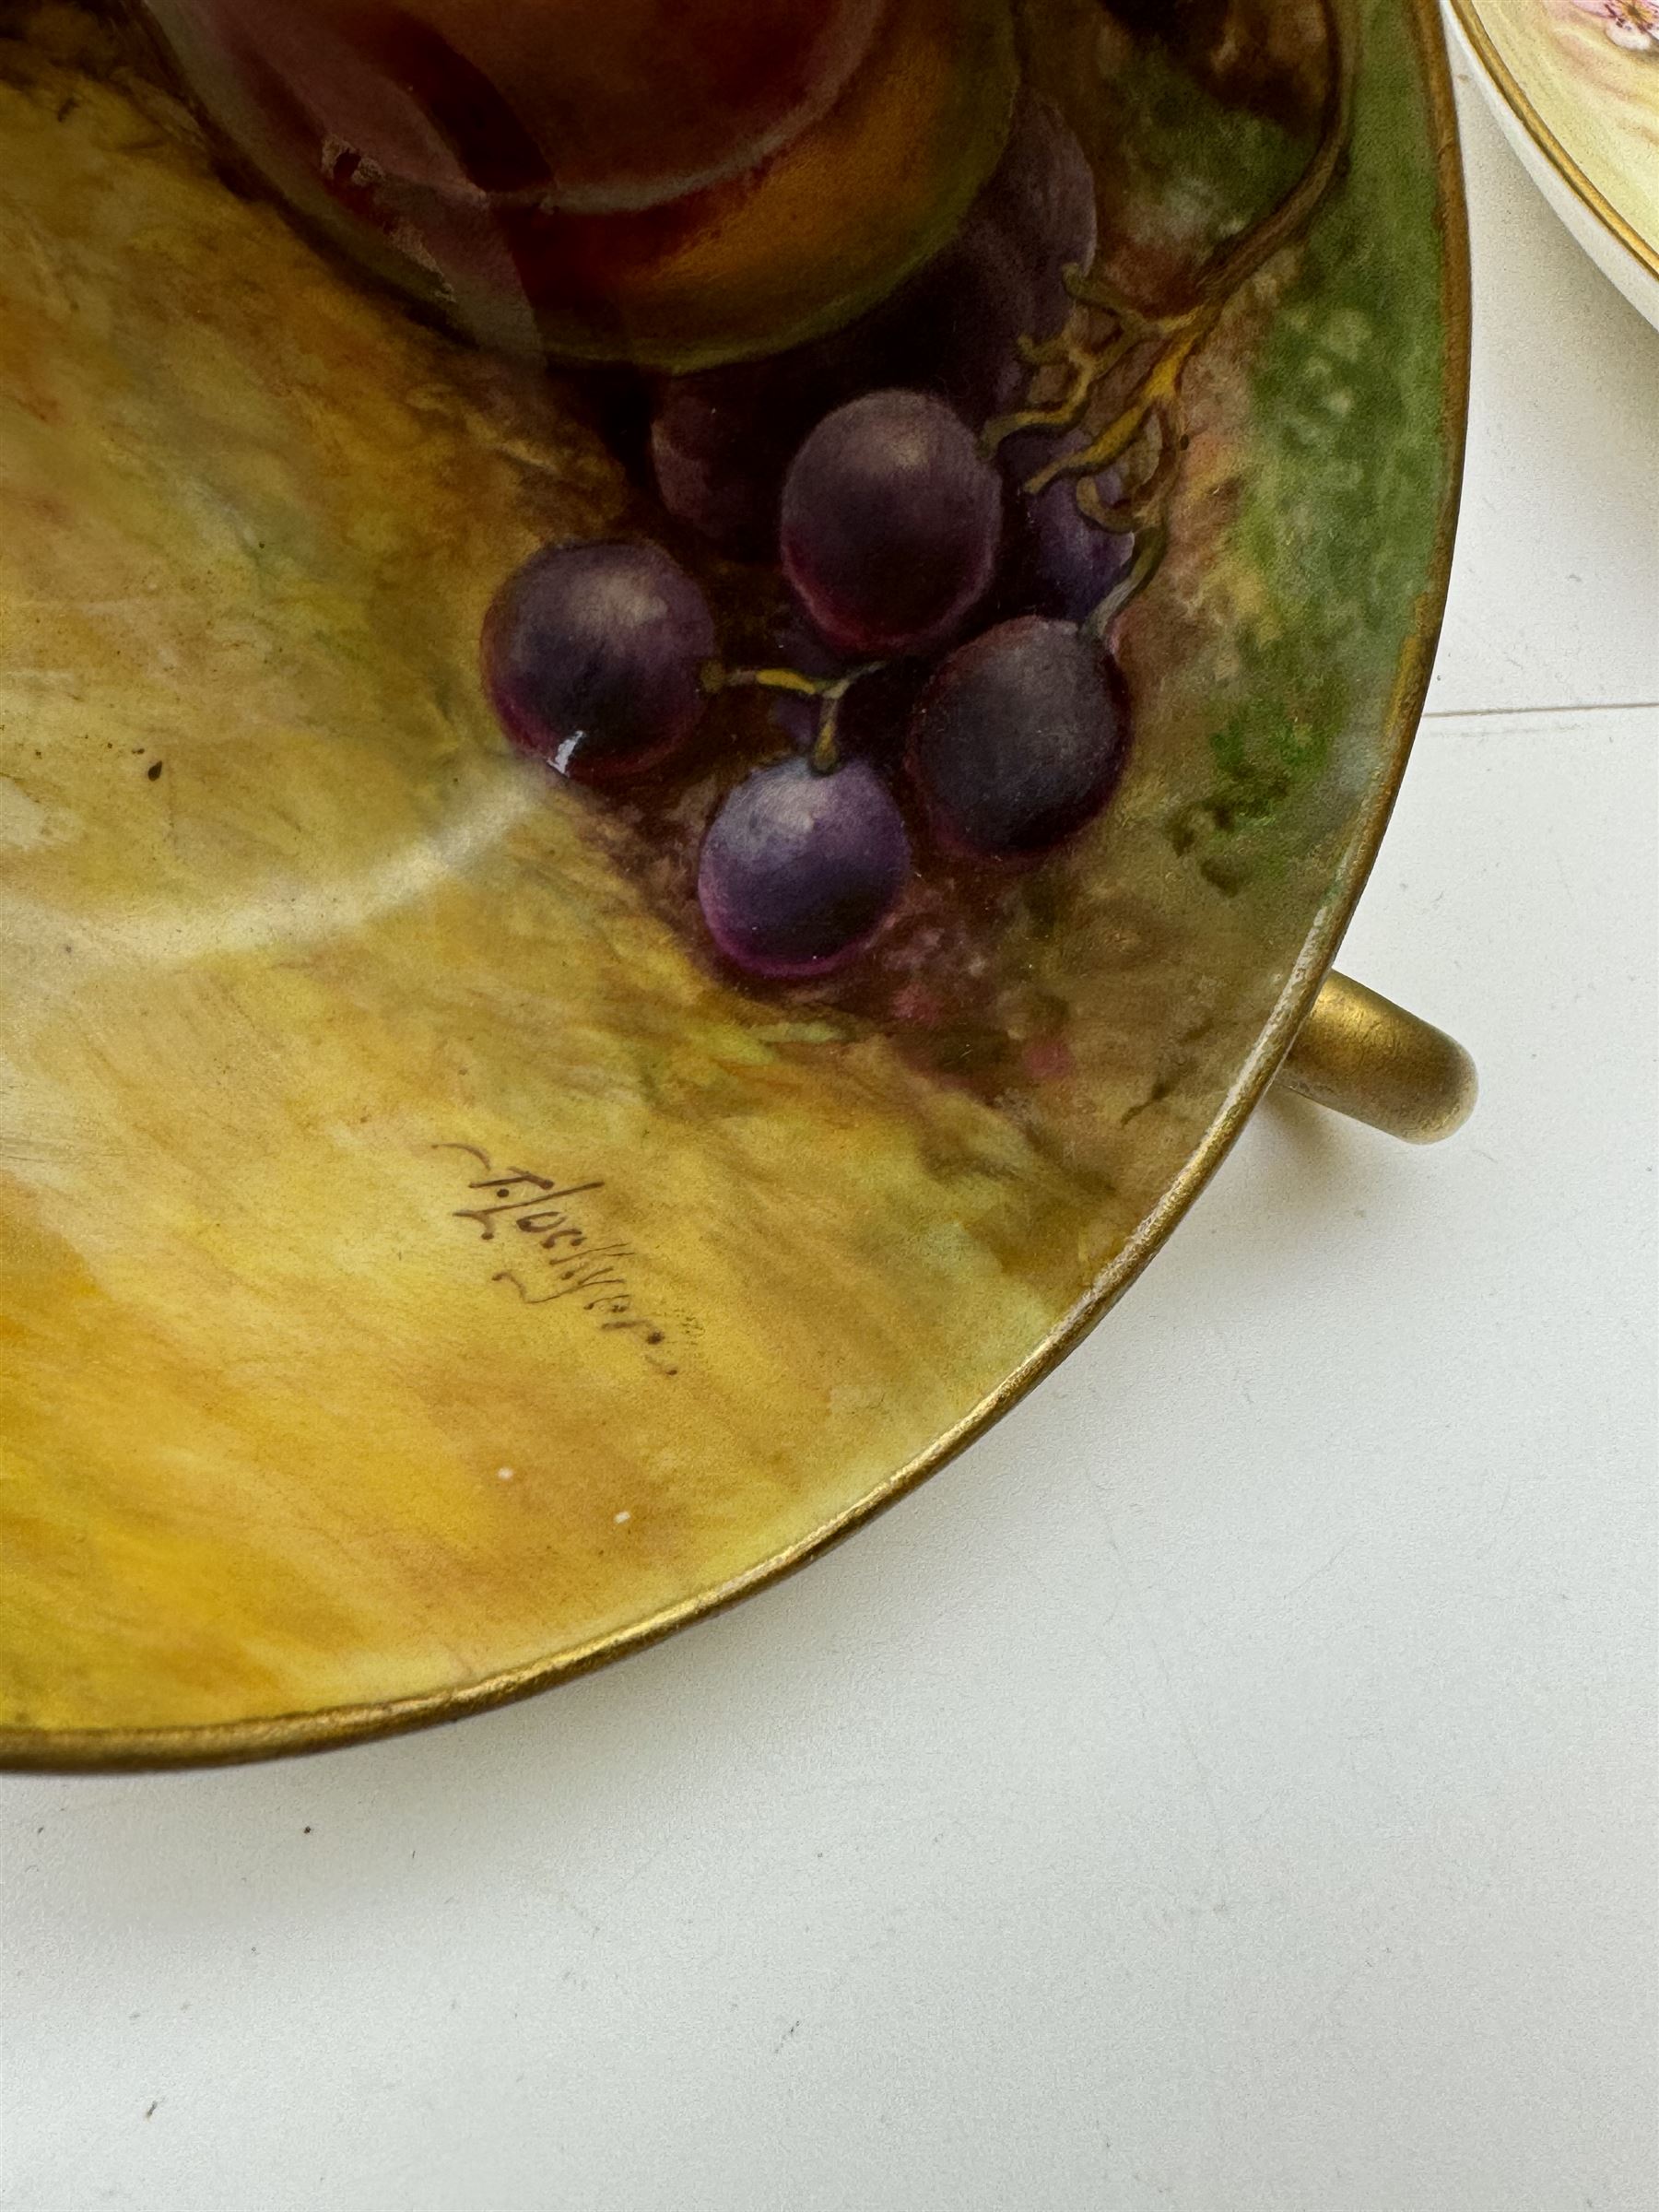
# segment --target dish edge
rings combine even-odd
[[[1153,1211],[1046,1339],[959,1423],[825,1526],[729,1581],[551,1659],[537,1659],[473,1682],[394,1700],[241,1721],[169,1727],[106,1730],[0,1728],[0,1769],[24,1771],[110,1772],[233,1765],[375,1740],[504,1705],[645,1649],[805,1567],[917,1488],[1008,1412],[1090,1333],[1138,1276],[1219,1168],[1288,1053],[1335,956],[1379,853],[1420,720],[1445,610],[1463,483],[1469,394],[1471,306],[1467,213],[1448,47],[1435,0],[1410,0],[1410,19],[1429,95],[1443,253],[1441,293],[1445,344],[1441,429],[1449,465],[1428,578],[1396,672],[1387,726],[1391,747],[1384,772],[1357,822],[1342,865],[1263,1032],[1204,1137]]]
[[[1502,56],[1477,10],[1476,0],[1442,0],[1457,29],[1478,65],[1542,161],[1586,212],[1619,244],[1648,275],[1659,282],[1659,245],[1646,239],[1612,203],[1557,138]]]

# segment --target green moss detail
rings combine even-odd
[[[1268,830],[1356,741],[1369,762],[1394,684],[1399,642],[1412,629],[1415,602],[1431,561],[1442,473],[1441,260],[1431,168],[1419,156],[1425,130],[1407,26],[1390,5],[1369,10],[1367,62],[1345,174],[1311,230],[1293,281],[1264,335],[1251,369],[1252,431],[1241,470],[1240,505],[1221,558],[1229,570],[1252,579],[1246,606],[1204,706],[1215,771],[1210,789],[1171,818],[1171,839],[1223,888],[1277,858]]]

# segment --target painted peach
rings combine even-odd
[[[478,339],[502,349],[681,368],[775,349],[838,324],[879,298],[946,238],[999,153],[1013,93],[1012,30],[1006,0],[149,0],[150,11],[195,98],[225,136],[300,215],[383,276],[443,310]]]

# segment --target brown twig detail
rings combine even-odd
[[[1239,289],[1304,230],[1337,173],[1351,125],[1358,41],[1351,0],[1319,0],[1330,61],[1315,149],[1297,181],[1254,226],[1204,263],[1192,280],[1184,306],[1150,314],[1126,299],[1100,269],[1069,268],[1065,281],[1075,303],[1063,328],[1047,339],[1022,339],[1020,355],[1033,372],[1026,406],[989,422],[981,441],[988,458],[1009,438],[1029,431],[1065,432],[1083,422],[1100,392],[1138,351],[1149,350],[1149,358],[1112,416],[1076,452],[1055,455],[1028,479],[1023,489],[1034,497],[1062,478],[1075,479],[1078,511],[1104,530],[1143,533],[1155,550],[1145,559],[1139,547],[1129,573],[1109,595],[1110,617],[1097,609],[1088,625],[1097,635],[1150,580],[1166,542],[1161,520],[1179,470],[1185,437],[1182,386],[1186,369]],[[1102,497],[1096,479],[1148,439],[1156,441],[1156,457],[1138,485],[1111,501]],[[1048,373],[1063,366],[1069,375],[1057,398],[1036,399]]]
[[[813,744],[806,757],[815,773],[830,774],[840,763],[838,735],[839,712],[842,700],[854,685],[886,665],[878,662],[861,665],[835,677],[814,677],[782,666],[735,668],[714,660],[704,665],[700,676],[702,688],[709,696],[731,688],[757,688],[781,691],[793,696],[814,700],[819,703],[819,721]]]

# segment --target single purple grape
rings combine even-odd
[[[767,359],[664,380],[651,429],[649,446],[659,491],[668,511],[735,559],[775,559],[782,486],[792,456],[816,422],[856,388],[851,362],[841,358],[834,340]],[[884,381],[872,371],[869,383]]]
[[[780,979],[810,977],[833,971],[865,946],[899,901],[910,875],[909,843],[896,804],[868,762],[847,759],[830,773],[817,773],[804,759],[792,759],[758,771],[732,791],[720,806],[702,843],[698,879],[699,901],[714,943],[728,959],[751,973]]]
[[[1006,441],[996,457],[1009,488],[1003,570],[1006,604],[1018,610],[1077,622],[1085,620],[1127,571],[1134,550],[1133,535],[1103,529],[1082,513],[1077,503],[1077,479],[1061,477],[1035,495],[1025,492],[1024,484],[1057,454],[1079,452],[1089,439],[1087,430],[1075,429],[1059,436],[1030,431]],[[1107,470],[1094,480],[1108,504],[1122,491],[1116,470]]]
[[[659,547],[647,543],[593,542],[550,546],[532,556],[501,586],[485,618],[482,645],[484,683],[496,712],[512,741],[576,782],[600,782],[629,775],[657,762],[692,735],[706,704],[700,672],[716,652],[715,633],[707,603],[690,577]]]
[[[1104,649],[1071,623],[1023,616],[997,625],[958,650],[942,664],[923,695],[911,725],[908,757],[911,772],[936,834],[947,848],[975,856],[1009,859],[1039,855],[1075,832],[1103,807],[1115,787],[1127,750],[1127,723],[1120,691]]]
[[[772,456],[770,441],[745,411],[724,401],[718,388],[706,390],[701,376],[677,380],[653,416],[650,435],[651,460],[660,495],[670,514],[692,526],[720,549],[738,559],[765,559],[775,540],[777,504],[788,455]]]
[[[1071,303],[1062,274],[1070,265],[1090,268],[1099,244],[1096,183],[1088,158],[1063,117],[1046,100],[1028,89],[1020,94],[1006,153],[977,206],[1002,229],[1021,265],[1031,272],[1033,322],[1026,326],[1039,338],[1049,336],[1064,324]]]
[[[854,658],[883,658],[925,651],[951,635],[983,595],[994,569],[1001,534],[1002,484],[960,418],[936,398],[909,391],[882,391],[842,406],[818,425],[796,455],[783,487],[781,539],[783,571],[805,615],[831,646]]]

